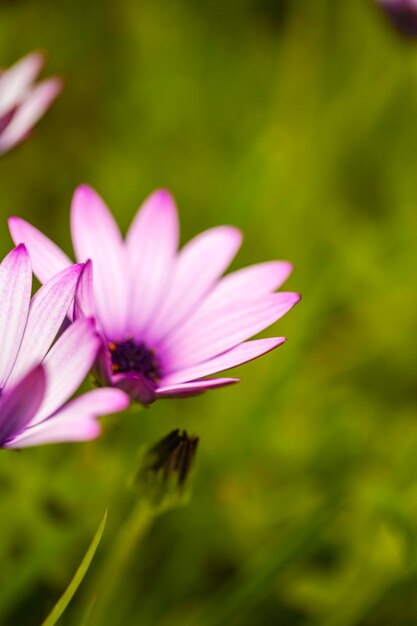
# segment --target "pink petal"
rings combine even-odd
[[[46,369],[48,383],[44,401],[33,423],[38,423],[59,409],[78,388],[85,378],[92,366],[101,342],[94,329],[94,321],[89,319],[82,319],[76,321],[68,328],[54,345],[43,362]]]
[[[23,430],[31,420],[36,413],[43,399],[46,386],[46,378],[44,369],[42,365],[38,365],[16,384],[15,388],[10,388],[1,399],[0,404],[0,445],[4,445],[7,440],[12,438]]]
[[[16,145],[25,138],[36,123],[43,115],[60,92],[62,88],[61,82],[56,78],[51,78],[40,83],[29,92],[17,110],[12,119],[0,137],[0,154],[4,153]]]
[[[176,268],[169,287],[159,310],[155,315],[148,329],[147,333],[151,342],[155,342],[165,336],[180,322],[189,316],[223,273],[231,262],[240,246],[242,238],[241,233],[233,227],[223,226],[203,232],[188,243],[181,251],[178,257]]]
[[[0,265],[0,388],[3,387],[13,366],[20,347],[27,319],[30,301],[32,280],[32,274],[29,256],[24,245],[19,245],[8,254]]]
[[[177,211],[173,197],[166,190],[157,190],[144,203],[138,212],[129,229],[127,236],[127,247],[131,265],[132,279],[132,299],[128,325],[132,333],[136,338],[143,337],[143,330],[164,295],[173,273],[175,257],[178,247],[179,231]]]
[[[180,398],[189,397],[203,393],[207,390],[227,386],[239,382],[239,378],[213,378],[215,379],[210,379],[173,385],[162,386],[157,389],[156,394],[158,398]]]
[[[11,236],[16,245],[24,243],[30,255],[33,272],[40,282],[43,283],[62,270],[73,264],[67,255],[54,243],[36,228],[26,221],[17,217],[10,217],[8,221]]]
[[[121,390],[104,388],[91,391],[74,399],[51,417],[41,423],[29,428],[8,445],[12,448],[20,448],[52,443],[90,440],[100,436],[100,426],[96,419],[99,416],[118,412],[127,408],[129,401],[128,397]]]
[[[31,300],[25,332],[15,364],[7,383],[7,387],[20,378],[37,363],[42,361],[59,331],[74,297],[78,281],[84,265],[78,264],[70,267],[60,272],[43,285]]]
[[[93,270],[92,263],[89,259],[85,265],[81,276],[79,280],[76,292],[76,298],[74,308],[74,316],[76,319],[82,317],[95,317],[94,295],[93,290]]]
[[[91,259],[94,269],[94,298],[98,317],[107,335],[114,340],[125,335],[128,308],[130,285],[126,250],[117,225],[105,204],[95,191],[86,185],[79,186],[74,194],[71,211],[71,226],[73,243],[77,260],[81,263]]]
[[[118,388],[124,391],[133,399],[146,406],[155,401],[155,384],[137,372],[130,372],[128,373],[123,373],[117,374],[112,377],[112,384]]]
[[[207,297],[198,311],[207,312],[226,308],[233,302],[237,300],[243,300],[256,299],[260,296],[272,292],[281,287],[292,271],[292,265],[284,261],[272,261],[258,264],[243,268],[227,275],[221,280]]]
[[[0,115],[5,114],[9,109],[14,107],[21,102],[27,92],[27,90],[38,74],[44,62],[43,56],[39,52],[34,52],[24,57],[3,73],[0,77]]]
[[[168,374],[202,362],[220,354],[262,331],[279,319],[299,301],[300,296],[294,293],[280,292],[281,293],[268,294],[255,301],[233,303],[222,314],[204,318],[204,324],[199,320],[192,319],[189,324],[183,325],[179,331],[167,340],[167,344],[163,346],[165,371]]]
[[[161,385],[171,385],[194,380],[232,368],[257,358],[262,355],[274,349],[286,341],[285,337],[278,337],[248,341],[239,345],[232,349],[220,355],[193,367],[177,371],[165,377],[162,381]]]

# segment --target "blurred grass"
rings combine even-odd
[[[38,225],[69,251],[68,214],[71,194],[78,183],[89,182],[104,196],[124,230],[144,197],[156,186],[169,186],[179,202],[183,242],[207,226],[233,222],[245,232],[245,243],[233,267],[274,258],[290,258],[296,267],[287,287],[302,292],[304,301],[272,330],[290,337],[284,348],[240,369],[241,385],[186,401],[162,401],[148,410],[104,421],[106,433],[100,441],[85,445],[48,447],[0,455],[1,515],[0,623],[9,626],[39,624],[61,594],[83,554],[102,509],[109,508],[108,527],[87,580],[61,621],[75,626],[85,612],[105,557],[134,503],[126,481],[135,467],[137,448],[179,426],[201,435],[201,445],[191,505],[158,519],[119,586],[123,591],[108,617],[108,625],[172,626],[180,623],[241,625],[406,626],[417,623],[416,583],[417,475],[416,366],[417,182],[417,45],[400,41],[370,2],[240,0],[233,3],[135,0],[95,3],[19,0],[0,4],[0,62],[6,66],[34,47],[49,51],[47,73],[62,72],[67,88],[28,142],[0,162],[1,254],[11,248],[5,218],[16,213]],[[289,548],[298,536],[314,537],[293,553]],[[252,590],[229,614],[233,598]],[[316,524],[322,510],[329,511],[324,524]]]

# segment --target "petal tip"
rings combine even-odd
[[[233,246],[237,250],[241,246],[243,239],[243,232],[238,228],[232,225],[221,225],[223,226],[214,227],[212,231],[217,231],[223,235]]]
[[[81,202],[88,201],[97,196],[97,192],[93,188],[93,187],[85,183],[81,183],[83,184],[78,185],[74,192],[73,197],[73,202]]]
[[[88,318],[84,318],[84,320],[80,320],[80,322],[83,321],[88,328],[95,329],[95,319],[92,317],[86,317]]]
[[[10,235],[15,244],[17,245],[21,243],[22,231],[26,226],[27,222],[21,218],[17,216],[8,216],[8,224]]]
[[[277,337],[275,338],[271,338],[271,346],[270,350],[273,350],[287,342],[287,337]]]
[[[294,268],[292,263],[290,261],[282,260],[284,261],[279,261],[280,265],[285,268],[289,276],[292,273]]]
[[[85,270],[85,264],[81,263],[76,263],[78,264],[71,265],[63,270],[62,271],[62,275],[66,277],[67,280],[73,281],[76,288]]]
[[[63,88],[63,82],[61,78],[57,76],[52,77],[47,79],[40,84],[44,90],[44,97],[48,104],[50,103],[59,95]]]
[[[28,252],[25,244],[23,243],[18,243],[14,250],[17,253],[22,254],[28,254]]]
[[[29,253],[25,244],[19,242],[16,247],[11,250],[4,260],[9,259],[12,263],[16,263],[22,262],[31,268],[31,261]]]
[[[235,226],[229,225],[225,225],[225,230],[230,233],[230,235],[241,241],[243,238],[243,234],[242,230]]]
[[[86,427],[84,440],[87,441],[96,439],[100,437],[101,433],[101,427],[98,421],[96,420],[91,420],[91,421],[88,428],[87,429]]]
[[[176,216],[177,212],[177,208],[175,200],[172,194],[167,189],[159,188],[152,192],[144,201],[139,210],[139,215],[144,213],[148,215],[157,216],[164,218],[171,215]]]
[[[174,198],[171,192],[168,190],[164,188],[160,188],[155,190],[152,194],[152,196],[162,204],[175,204]]]
[[[300,293],[294,292],[289,292],[288,297],[289,295],[289,303],[290,307],[288,308],[292,308],[301,301],[302,297]]]
[[[113,389],[114,399],[112,406],[114,411],[117,412],[121,411],[129,407],[130,403],[130,399],[127,393],[126,393],[120,389]]]
[[[283,296],[287,302],[291,304],[293,306],[299,302],[302,298],[301,294],[297,292],[282,292],[278,291],[276,295],[279,296]]]
[[[40,72],[46,61],[46,55],[44,51],[40,50],[34,50],[26,55],[22,60],[26,62],[32,66],[34,74]]]

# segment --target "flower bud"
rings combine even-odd
[[[189,436],[186,431],[175,429],[145,452],[142,458],[139,470],[136,477],[136,483],[143,495],[154,505],[163,506],[163,508],[170,508],[179,504],[185,499],[185,486],[193,464],[199,440],[195,435]]]

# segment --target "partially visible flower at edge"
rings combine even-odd
[[[290,292],[274,293],[288,277],[292,268],[290,263],[283,261],[261,263],[222,276],[236,254],[242,239],[240,231],[230,226],[214,227],[200,234],[178,251],[179,228],[176,206],[170,194],[164,190],[155,191],[145,202],[134,219],[124,241],[113,217],[102,200],[92,188],[82,185],[75,191],[71,211],[72,239],[76,257],[81,262],[87,262],[76,300],[75,316],[84,315],[95,318],[102,343],[95,370],[98,383],[122,388],[133,398],[146,405],[158,398],[185,397],[237,382],[236,378],[204,378],[256,358],[282,344],[286,338],[278,337],[246,341],[278,320],[300,300],[299,294]],[[41,283],[72,262],[54,243],[29,223],[17,217],[11,217],[8,223],[14,243],[25,243],[31,255],[34,271]]]
[[[8,69],[0,73],[0,155],[9,151],[27,137],[37,121],[41,118],[62,89],[60,78],[52,77],[35,84],[36,79],[44,63],[44,56],[39,52],[33,52],[23,58]]]
[[[86,318],[76,321],[54,342],[74,298],[77,284],[83,269],[81,264],[72,266],[55,275],[31,298],[32,274],[28,252],[23,245],[19,245],[6,256],[0,267],[0,448],[20,448],[48,443],[87,440],[97,437],[101,431],[96,417],[124,409],[128,404],[128,397],[121,390],[105,388],[94,390],[68,401],[84,379],[96,357],[100,342],[94,328],[94,322]]]
[[[403,35],[410,38],[417,38],[417,0],[376,0],[376,2],[383,10],[397,30]]]

